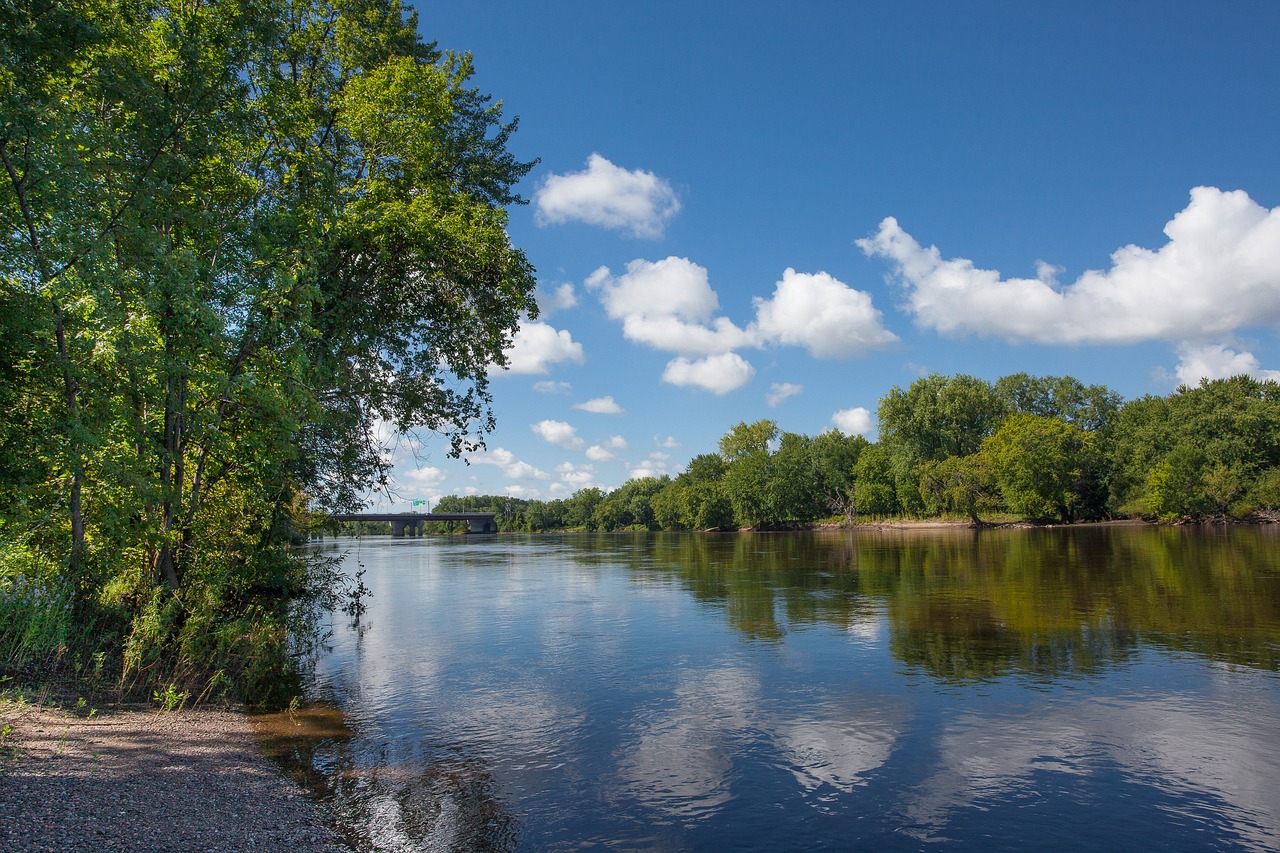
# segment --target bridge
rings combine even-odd
[[[331,520],[346,522],[389,522],[392,527],[392,537],[421,537],[424,523],[430,521],[452,522],[459,521],[468,523],[467,534],[492,534],[497,532],[496,514],[492,513],[355,513],[353,514],[334,514],[329,516]]]

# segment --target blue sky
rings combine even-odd
[[[509,232],[538,270],[543,314],[523,327],[511,367],[492,382],[499,427],[469,464],[448,459],[444,443],[426,434],[392,439],[397,485],[380,506],[467,492],[556,499],[586,486],[617,487],[633,476],[676,472],[738,422],[772,418],[785,430],[813,434],[835,427],[873,437],[879,397],[929,372],[996,378],[1014,372],[1073,376],[1133,396],[1170,393],[1181,381],[1244,372],[1275,379],[1280,368],[1280,97],[1280,3],[484,2],[415,3],[423,38],[474,56],[477,86],[521,118],[513,153],[540,161],[520,188],[531,204],[511,209]]]

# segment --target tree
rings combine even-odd
[[[719,449],[722,456],[729,464],[749,456],[769,453],[770,445],[778,436],[778,428],[776,422],[769,420],[761,420],[748,425],[743,421],[733,427],[720,439]]]
[[[980,511],[991,508],[997,503],[995,479],[990,457],[980,452],[964,457],[950,457],[941,461],[924,463],[921,467],[921,491],[926,500],[927,508],[936,513],[962,513],[968,516],[974,525],[981,525]]]
[[[597,506],[604,500],[605,496],[602,490],[592,486],[578,491],[565,501],[563,516],[565,527],[572,528],[594,529],[594,516]]]
[[[593,525],[596,529],[613,530],[635,526],[652,528],[656,525],[655,514],[652,504],[652,498],[670,483],[670,477],[663,476],[632,479],[603,498],[592,511]]]
[[[796,433],[782,433],[779,449],[770,459],[767,504],[771,520],[777,522],[809,522],[819,517],[824,507],[822,483],[814,452],[814,439]]]
[[[1112,501],[1124,511],[1165,517],[1192,516],[1229,509],[1236,495],[1249,492],[1263,473],[1280,465],[1280,385],[1274,382],[1261,382],[1245,375],[1219,380],[1204,380],[1195,388],[1183,386],[1167,398],[1143,397],[1123,405],[1111,439]]]
[[[771,420],[761,420],[750,424],[741,422],[733,427],[720,439],[719,448],[726,465],[723,481],[724,489],[733,508],[736,523],[743,527],[763,527],[772,517],[769,497],[770,481],[773,475],[770,445],[778,436],[777,423]]]
[[[1265,471],[1254,481],[1245,498],[1243,509],[1247,512],[1257,510],[1275,510],[1280,509],[1280,468],[1272,468]]]
[[[1005,503],[1012,511],[1034,519],[1056,517],[1066,524],[1077,517],[1090,490],[1089,481],[1097,476],[1098,452],[1091,435],[1079,427],[1054,418],[1028,414],[1016,414],[1009,417],[996,433],[984,443],[982,454],[990,458],[996,484]]]
[[[913,464],[926,461],[938,461],[951,456],[966,456],[977,451],[985,438],[992,433],[1006,413],[1005,403],[988,382],[966,375],[948,377],[932,374],[914,381],[905,393],[895,385],[881,401],[878,410],[880,442],[890,453],[907,459]]]
[[[722,480],[728,467],[724,457],[717,454],[701,454],[692,458],[687,465],[685,473],[680,476],[692,482],[717,482]]]
[[[1138,504],[1146,514],[1169,520],[1202,514],[1211,510],[1214,503],[1206,493],[1202,472],[1205,467],[1205,454],[1197,448],[1184,444],[1176,447],[1162,458],[1152,469],[1146,479],[1144,492]]]
[[[686,479],[682,476],[670,482],[651,499],[656,522],[663,530],[705,530],[730,528],[734,523],[733,508],[723,483],[718,481]]]
[[[941,461],[951,456],[964,457],[977,452],[983,442],[996,428],[1006,413],[1006,404],[988,382],[966,375],[948,377],[932,374],[915,381],[905,392],[895,386],[880,402],[878,412],[880,444],[891,460],[898,503],[907,511],[917,511],[924,508],[919,486],[919,466],[923,463]]]
[[[770,491],[774,474],[773,459],[767,450],[747,453],[738,457],[729,465],[723,480],[723,487],[732,507],[737,527],[760,528],[773,519]]]
[[[37,511],[2,508],[9,519],[54,514],[56,538],[40,533],[40,546],[66,560],[83,610],[99,605],[104,588],[134,622],[189,633],[254,610],[242,590],[276,590],[268,611],[283,618],[283,599],[312,587],[305,561],[285,548],[307,505],[345,509],[386,475],[376,426],[426,427],[447,437],[455,454],[474,446],[493,425],[487,373],[502,364],[521,315],[535,315],[533,270],[506,236],[506,206],[520,201],[512,189],[530,168],[505,150],[516,123],[502,123],[500,107],[469,85],[471,58],[441,53],[418,39],[415,19],[395,0],[191,4],[156,0],[101,3],[4,4],[0,30],[0,226],[0,303],[14,307],[28,357],[8,357],[17,405],[51,430],[35,451],[40,465],[4,468],[0,499],[17,500],[19,485],[41,476]],[[176,638],[135,633],[129,642],[165,644]],[[6,421],[0,439],[13,443],[12,421]]]
[[[854,468],[853,504],[857,513],[867,515],[881,515],[894,513],[900,509],[894,480],[893,461],[887,451],[877,442],[868,446],[860,454]]]
[[[723,484],[727,464],[719,454],[701,454],[690,460],[684,473],[668,483],[651,498],[651,505],[656,523],[664,530],[701,530],[730,527],[733,523],[733,511]]]
[[[812,444],[813,457],[820,483],[819,487],[825,508],[831,512],[844,515],[852,515],[852,488],[854,480],[854,469],[861,452],[871,444],[861,435],[847,436],[837,430],[827,430],[814,438]]]
[[[995,384],[995,391],[1005,402],[1010,413],[1023,413],[1055,418],[1078,426],[1086,431],[1105,435],[1109,433],[1117,418],[1121,403],[1121,396],[1102,385],[1086,386],[1074,377],[1034,377],[1023,372],[999,378]]]

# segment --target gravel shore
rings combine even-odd
[[[214,851],[287,850],[291,853],[340,853],[345,849],[319,819],[317,811],[298,786],[257,750],[249,717],[235,709],[211,708],[166,712],[141,706],[70,710],[24,702],[0,701],[0,851]]]

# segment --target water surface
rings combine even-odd
[[[1122,527],[999,531],[514,536],[339,540],[321,547],[343,552],[374,593],[358,625],[339,615],[310,685],[311,707],[262,726],[277,754],[308,779],[349,841],[364,850],[740,849],[1008,849],[1275,849],[1280,846],[1280,545],[1272,527],[1191,530]]]

